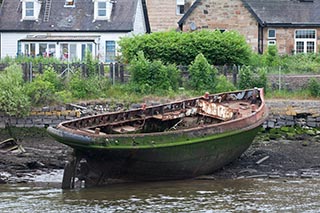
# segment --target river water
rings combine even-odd
[[[0,212],[76,212],[210,212],[320,212],[320,178],[308,179],[249,179],[227,180],[191,180],[160,182],[114,184],[101,187],[76,189],[70,190],[61,190],[59,182],[48,177],[34,183],[22,184],[8,184],[0,185]]]

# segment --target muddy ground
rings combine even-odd
[[[265,137],[266,133],[263,133],[258,136],[248,150],[237,160],[211,175],[200,177],[206,179],[233,178],[267,178],[296,177],[307,178],[320,177],[320,135],[297,135],[289,140],[284,137],[271,140],[267,137]],[[0,129],[0,142],[12,136],[18,138],[18,143],[25,149],[25,153],[6,152],[0,149],[0,183],[6,183],[29,182],[31,177],[40,173],[48,173],[53,170],[58,169],[63,169],[72,152],[72,149],[55,141],[47,135],[44,129],[31,128],[29,129],[12,130],[10,135],[6,129]]]

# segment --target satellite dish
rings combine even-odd
[[[190,23],[190,29],[193,31],[197,29],[195,28],[197,28],[195,23],[193,22]]]

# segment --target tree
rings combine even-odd
[[[189,73],[190,77],[189,86],[194,90],[206,92],[206,91],[210,92],[214,92],[215,90],[216,84],[215,79],[216,81],[217,70],[210,65],[207,60],[204,56],[203,54],[199,54],[195,59],[193,63],[189,66]]]

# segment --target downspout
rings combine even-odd
[[[148,13],[146,0],[143,0],[141,1],[144,13],[144,19],[146,26],[146,32],[147,34],[151,33],[151,29]]]
[[[258,26],[258,52],[259,54],[263,54],[263,51],[264,47],[263,49],[264,43],[264,35],[263,31],[264,27],[260,24]]]

